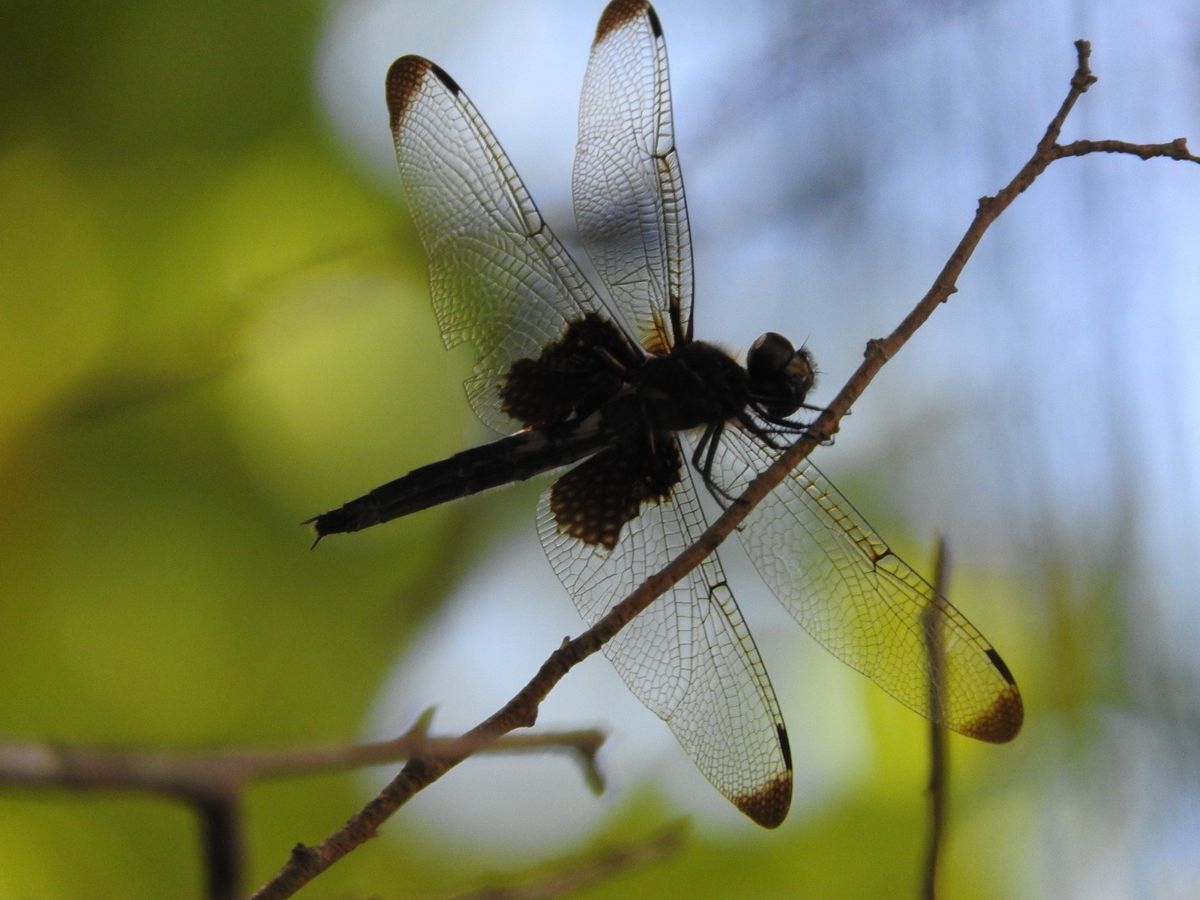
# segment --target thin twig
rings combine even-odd
[[[1078,140],[1065,145],[1055,145],[1056,158],[1062,158],[1097,153],[1108,153],[1133,155],[1145,160],[1160,158],[1200,163],[1200,158],[1191,153],[1185,138],[1178,138],[1170,142],[1157,144],[1138,144],[1116,140]]]
[[[939,538],[935,555],[933,586],[935,590],[932,604],[923,612],[922,621],[926,651],[929,663],[930,682],[929,699],[930,775],[928,788],[930,808],[928,841],[921,895],[928,900],[933,900],[937,895],[937,877],[942,841],[946,825],[946,797],[948,773],[948,757],[947,732],[943,723],[943,701],[945,685],[943,616],[937,614],[946,597],[949,562],[945,538]]]
[[[462,737],[431,737],[412,730],[392,740],[355,744],[336,744],[286,749],[222,750],[205,753],[54,744],[42,742],[0,742],[0,784],[41,787],[64,787],[78,790],[133,789],[179,796],[191,800],[199,796],[220,796],[256,780],[353,769],[404,760],[417,753],[441,755],[461,752]],[[601,731],[587,730],[510,735],[484,749],[491,754],[522,754],[548,752],[567,752],[577,757],[589,785],[595,787],[603,781],[596,765],[596,755],[605,738]]]
[[[578,637],[567,641],[549,657],[529,683],[500,710],[465,734],[456,753],[441,756],[423,755],[413,757],[381,793],[315,848],[298,844],[279,872],[255,894],[255,898],[286,898],[373,835],[398,808],[469,755],[514,728],[530,726],[536,721],[538,706],[552,688],[574,666],[597,651],[629,621],[705,559],[787,475],[821,443],[835,434],[842,418],[885,364],[956,290],[957,280],[987,229],[1054,160],[1081,154],[1057,144],[1064,121],[1078,99],[1096,80],[1088,66],[1090,43],[1076,41],[1077,65],[1068,93],[1030,159],[994,197],[981,197],[974,218],[927,293],[888,337],[868,342],[864,360],[827,407],[796,442],[754,480],[696,541]],[[1135,155],[1147,158],[1158,156],[1195,161],[1181,139],[1167,144],[1138,146]],[[1126,152],[1115,146],[1107,146],[1104,152]]]
[[[56,745],[43,742],[0,742],[0,784],[80,790],[141,790],[180,799],[194,810],[199,819],[206,883],[206,897],[221,900],[241,896],[246,868],[241,800],[247,783],[263,779],[344,770],[407,759],[415,752],[440,754],[457,752],[462,739],[430,737],[426,732],[432,713],[425,713],[406,734],[389,741],[299,748],[219,751],[204,753],[89,746]],[[577,758],[588,786],[596,793],[603,789],[603,779],[595,761],[604,733],[586,730],[505,736],[484,749],[493,754],[568,752]]]
[[[676,821],[646,838],[601,850],[582,861],[573,860],[542,871],[538,874],[506,887],[490,886],[454,896],[454,900],[535,900],[572,895],[584,889],[609,880],[628,871],[658,862],[676,853],[682,848],[687,829],[686,823]]]

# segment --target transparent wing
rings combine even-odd
[[[759,574],[798,623],[835,656],[869,677],[892,696],[922,715],[930,715],[931,685],[940,685],[939,701],[944,726],[968,736],[992,742],[1010,741],[1022,727],[1023,705],[1012,675],[998,653],[968,620],[890,549],[846,499],[812,463],[805,461],[748,516],[738,534]],[[735,495],[778,455],[741,428],[728,428],[718,450],[719,473],[723,486]],[[942,641],[942,659],[933,669],[925,638],[930,616]]]
[[[604,10],[593,44],[582,91],[578,140],[573,179],[574,209],[583,244],[629,326],[646,348],[662,352],[690,335],[692,292],[692,257],[683,183],[675,146],[665,43],[659,23],[651,5],[643,0],[615,0]]]
[[[680,743],[711,783],[745,813],[769,828],[781,823],[791,799],[792,771],[784,724],[768,675],[715,554],[652,604],[605,645],[603,649],[633,694],[668,724]],[[611,549],[566,534],[568,524],[552,510],[551,488],[543,493],[538,508],[538,531],[549,560],[587,623],[594,623],[647,578],[695,540],[704,527],[691,477],[685,465],[669,499],[641,504],[641,514],[623,526]]]
[[[386,92],[402,185],[413,219],[429,258],[432,301],[447,348],[466,342],[475,348],[478,363],[465,385],[470,404],[485,424],[505,434],[520,425],[502,411],[498,388],[513,361],[534,357],[563,334],[569,321],[582,318],[587,312],[604,310],[603,303],[545,222],[487,124],[455,82],[435,64],[418,56],[405,56],[394,62],[387,76]]]

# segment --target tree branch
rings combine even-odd
[[[61,787],[79,790],[135,789],[193,799],[199,796],[218,796],[241,790],[249,781],[352,769],[407,759],[415,754],[451,754],[459,752],[463,738],[430,737],[421,732],[420,723],[398,738],[378,742],[281,749],[215,751],[203,753],[88,746],[69,746],[38,742],[0,742],[0,784],[40,787]],[[577,757],[590,785],[595,787],[603,780],[596,765],[596,755],[605,737],[600,731],[586,730],[508,736],[486,748],[486,752],[497,754],[568,752]]]
[[[597,651],[634,617],[710,555],[746,517],[814,448],[837,433],[840,421],[885,364],[956,290],[957,280],[987,229],[1053,161],[1092,152],[1130,153],[1143,158],[1162,156],[1196,162],[1182,139],[1160,145],[1137,145],[1111,141],[1058,145],[1063,124],[1077,101],[1097,79],[1089,70],[1090,43],[1082,40],[1076,42],[1077,64],[1068,93],[1029,160],[994,197],[981,197],[974,218],[926,294],[888,337],[868,342],[862,363],[805,434],[747,487],[695,542],[575,639],[565,641],[546,661],[525,687],[497,712],[465,734],[452,753],[415,755],[378,796],[315,848],[298,844],[277,875],[257,892],[255,898],[282,898],[290,895],[376,833],[381,824],[414,795],[470,755],[515,728],[533,725],[542,699],[571,668]]]
[[[67,746],[38,742],[0,742],[0,784],[45,788],[59,787],[77,790],[137,790],[161,794],[184,802],[196,812],[200,823],[207,897],[224,899],[240,896],[246,868],[241,797],[247,783],[255,780],[345,770],[406,759],[417,753],[440,755],[458,753],[462,739],[429,737],[426,732],[433,713],[426,711],[404,735],[388,741],[272,750],[239,750],[202,753],[87,746]],[[495,754],[566,752],[577,757],[589,787],[599,793],[604,783],[595,759],[605,735],[595,729],[506,736],[482,750]]]

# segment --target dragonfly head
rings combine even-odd
[[[750,393],[753,403],[770,417],[782,419],[790,417],[800,408],[816,380],[816,368],[811,354],[804,346],[798,349],[786,338],[778,333],[766,332],[752,344],[747,357],[747,368],[750,384]]]

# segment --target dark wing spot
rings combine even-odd
[[[673,436],[661,435],[652,444],[640,434],[635,442],[616,445],[588,459],[558,479],[551,489],[550,505],[560,532],[587,544],[611,550],[618,544],[622,527],[637,517],[643,504],[662,502],[669,499],[682,473],[682,458],[677,441]]]
[[[783,822],[789,809],[792,795],[792,772],[789,770],[778,775],[768,783],[752,793],[732,796],[731,800],[740,810],[756,822],[767,828],[775,828]]]
[[[386,75],[385,94],[390,116],[390,121],[393,134],[397,131],[420,88],[425,75],[429,70],[438,68],[427,59],[414,55],[407,55],[394,61]]]
[[[610,321],[595,313],[589,313],[581,319],[571,322],[561,338],[545,347],[538,357],[520,359],[511,366],[500,388],[503,411],[529,428],[542,428],[574,418],[582,418],[594,411],[618,392],[624,381],[622,373],[640,361],[618,328]]]
[[[598,44],[613,31],[623,26],[638,16],[648,12],[650,17],[652,27],[656,35],[661,35],[661,30],[657,18],[650,5],[646,0],[613,0],[605,9],[598,24],[593,44]]]
[[[986,712],[957,730],[970,737],[993,743],[1005,743],[1013,739],[1019,732],[1023,723],[1023,705],[1020,695],[1014,686],[1002,692]]]

